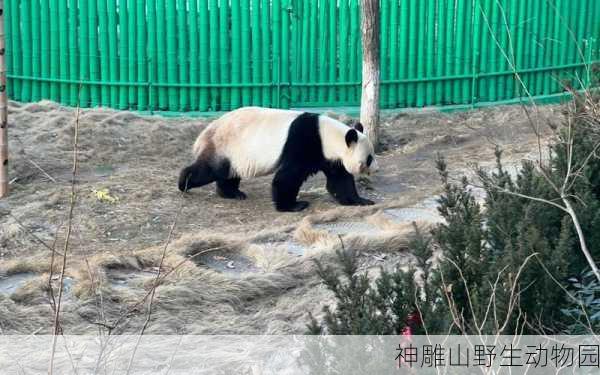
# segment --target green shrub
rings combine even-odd
[[[600,259],[600,125],[597,103],[587,96],[576,98],[566,112],[564,124],[555,130],[556,137],[545,163],[524,162],[514,179],[502,164],[502,151],[496,149],[496,169],[491,173],[478,168],[477,177],[486,193],[484,204],[479,205],[465,176],[457,183],[450,180],[446,162],[438,156],[437,165],[443,187],[438,210],[445,220],[426,235],[417,230],[410,247],[416,260],[410,271],[383,272],[375,282],[371,283],[367,274],[357,274],[358,257],[354,253],[339,252],[341,272],[334,267],[319,267],[319,274],[329,289],[334,292],[337,302],[335,310],[326,307],[324,320],[320,324],[311,316],[310,332],[336,334],[400,334],[410,327],[414,333],[444,334],[448,332],[472,334],[508,334],[513,332],[540,333],[581,332],[582,309],[589,311],[594,329],[600,321],[600,299],[589,298],[600,290],[596,280],[590,280],[574,294],[584,303],[576,303],[564,292],[570,275],[579,275],[587,265],[571,217],[563,210],[547,202],[562,204],[562,198],[568,199],[578,216],[586,241],[594,259]],[[439,247],[443,255],[435,268],[430,261],[433,246]]]
[[[591,271],[583,273],[579,278],[570,278],[572,292],[572,303],[566,308],[562,310],[563,314],[572,319],[572,323],[569,324],[567,332],[571,334],[588,334],[600,332],[600,284]]]

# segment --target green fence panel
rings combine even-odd
[[[59,0],[59,51],[58,49],[59,57],[59,75],[62,82],[60,89],[60,101],[64,103],[69,103],[70,99],[70,85],[67,83],[69,78],[69,43],[68,41],[70,32],[68,20],[69,20],[67,0]]]
[[[187,17],[186,0],[178,0],[177,3],[177,52],[177,64],[179,68],[178,81],[180,83],[189,83],[189,69],[188,46],[187,38],[189,31],[188,32]],[[179,108],[180,111],[184,111],[189,110],[189,87],[181,87],[178,93],[180,99]]]
[[[116,31],[118,27],[117,0],[107,0],[107,16],[108,28],[111,32],[108,33],[108,48],[109,70],[109,79],[112,84],[110,88],[110,102],[112,107],[118,107],[119,103],[119,93],[118,88],[115,84],[119,79],[119,66],[118,41],[118,35]],[[153,3],[148,4],[149,9],[153,8]],[[150,22],[151,18],[149,13],[148,20]],[[70,0],[75,3],[78,0]],[[75,31],[76,29],[76,23],[75,25]],[[72,35],[76,35],[73,32]]]
[[[290,92],[289,87],[286,83],[290,81],[290,71],[291,73],[289,48],[290,34],[290,20],[291,0],[283,0],[281,10],[280,10],[282,22],[281,48],[280,67],[280,71],[281,73],[279,77],[280,84],[278,86],[279,90],[278,95],[280,102],[278,106],[285,108],[288,108],[290,104]],[[245,78],[243,82],[248,82]]]
[[[148,89],[147,93],[148,107],[149,110],[154,110],[158,108],[158,90],[154,83],[158,82],[157,73],[157,26],[157,9],[155,1],[150,1],[147,5],[147,22],[146,39],[147,46],[146,57],[145,59],[147,63],[147,85]]]
[[[282,30],[281,15],[280,13],[282,0],[270,0],[270,5],[268,6],[270,14],[270,19],[268,31],[270,40],[270,46],[269,62],[264,66],[268,66],[271,75],[269,80],[264,82],[268,87],[270,95],[270,100],[271,106],[280,107],[281,83],[281,36]]]
[[[506,22],[505,27],[507,31],[508,40],[504,67],[506,71],[511,72],[511,74],[507,76],[507,83],[505,92],[506,98],[511,98],[518,94],[514,91],[518,85],[514,72],[516,62],[515,58],[516,54],[516,47],[513,35],[517,35],[519,22],[518,15],[518,8],[519,0],[510,0],[509,2],[508,15],[503,16]],[[547,44],[544,49],[546,56],[551,55],[551,51],[548,50]],[[550,83],[549,79],[546,83]]]
[[[12,41],[14,33],[11,29],[12,29],[13,20],[12,13],[14,6],[11,2],[11,0],[5,1],[5,10],[4,8],[5,16],[5,25],[4,23],[6,37],[5,42],[6,69],[8,74],[14,74],[13,61],[13,52]],[[19,82],[9,81],[7,85],[7,94],[9,98],[15,97],[15,91],[13,85]]]
[[[270,0],[263,0],[261,3],[261,17],[262,55],[261,61],[258,64],[258,68],[262,68],[262,82],[263,86],[262,101],[262,106],[268,106],[272,105],[270,88],[267,83],[271,82],[272,69],[271,52],[272,45],[271,42],[271,32],[270,28],[271,22],[271,13]]]
[[[88,11],[88,2],[84,1],[80,3],[79,12],[79,45],[78,49],[79,55],[79,79],[81,86],[79,95],[80,99],[80,105],[85,107],[90,105],[90,85],[82,83],[90,81],[90,66],[89,61],[90,57],[89,42]],[[48,38],[42,35],[42,78],[50,78],[48,67],[50,52],[46,49],[49,44]],[[45,81],[42,87],[42,96],[48,99],[49,87],[49,82]],[[43,5],[42,7],[42,21],[48,10]],[[125,109],[127,108],[126,100],[120,108]],[[42,22],[42,30],[45,30],[44,21]],[[42,0],[42,4],[47,3],[48,0]]]
[[[60,79],[60,63],[59,59],[60,55],[59,11],[59,4],[58,0],[50,0],[49,4],[50,22],[50,79]],[[51,81],[50,86],[50,94],[49,98],[54,101],[59,102],[60,100],[60,83],[56,81]],[[23,8],[22,13],[23,15]]]
[[[123,109],[162,111],[221,111],[249,105],[274,107],[351,106],[360,104],[361,74],[360,0],[7,0],[6,33],[8,92],[11,99],[27,102],[48,99],[73,106],[80,102],[83,107],[105,106]],[[478,103],[559,94],[569,87],[578,89],[598,83],[598,71],[590,66],[600,64],[600,0],[381,0],[381,104],[383,108],[415,107]]]
[[[127,0],[121,0],[119,8],[119,30],[118,28],[119,36],[119,80],[122,82],[128,82],[128,36],[129,32],[128,23],[128,17]],[[124,84],[119,86],[119,104],[118,108],[125,109],[129,107],[128,101],[129,93],[128,85]],[[157,32],[157,37],[164,36],[164,33]],[[81,28],[81,32],[86,32],[82,23]],[[84,40],[83,35],[82,36],[82,40]]]
[[[200,54],[199,45],[200,33],[198,15],[198,6],[197,1],[192,1],[189,5],[190,7],[187,20],[189,27],[189,82],[192,84],[197,84],[200,82],[199,59]],[[199,93],[197,88],[190,88],[190,110],[196,111],[199,110]],[[206,106],[206,102],[202,104]]]
[[[456,52],[454,44],[454,33],[455,21],[456,19],[454,1],[446,0],[446,22],[440,24],[440,26],[444,26],[443,33],[440,37],[445,39],[446,70],[445,75],[449,78],[445,80],[445,85],[444,89],[446,98],[445,101],[446,104],[456,104],[453,97],[454,87],[454,81],[452,77],[454,76],[456,65]],[[418,76],[413,78],[419,78]]]
[[[33,60],[32,51],[32,27],[31,12],[26,10],[31,9],[32,4],[32,0],[23,0],[21,3],[22,12],[21,13],[21,41],[23,49],[22,50],[22,74],[25,76],[32,76],[32,64]],[[22,83],[21,92],[24,101],[30,101],[32,98],[32,82],[28,80]]]
[[[310,54],[311,56],[310,49],[311,45],[309,44],[310,40],[311,30],[309,26],[311,21],[310,12],[311,8],[309,2],[303,2],[302,12],[299,14],[299,18],[303,20],[302,23],[301,38],[302,42],[301,44],[302,48],[298,52],[299,57],[298,60],[301,67],[301,79],[297,82],[308,82],[310,79],[312,65],[308,61]],[[308,101],[309,95],[308,85],[301,85],[302,91],[298,98],[296,98],[297,102]]]
[[[137,78],[137,82],[142,83],[142,84],[148,82],[148,61],[149,57],[148,48],[148,21],[149,17],[147,16],[146,9],[147,4],[141,1],[137,1],[136,12],[136,33]],[[149,85],[140,86],[137,93],[137,108],[141,110],[146,110],[148,107]]]
[[[105,85],[96,84],[96,82],[100,82],[100,54],[103,54],[107,51],[99,51],[99,36],[98,32],[99,28],[98,21],[98,9],[97,4],[99,0],[88,0],[88,20],[89,54],[89,61],[90,67],[89,80],[93,82],[90,86],[90,106],[94,107],[95,106],[102,105],[100,91],[100,87]],[[130,59],[135,50],[129,48]],[[129,27],[131,36],[134,30],[130,23]],[[130,83],[135,80],[130,76]],[[134,44],[130,41],[130,46]],[[82,43],[86,43],[85,39]],[[134,101],[130,100],[130,104]],[[85,101],[82,105],[86,105]]]
[[[306,35],[309,41],[309,50],[308,54],[309,58],[305,62],[310,68],[308,81],[304,81],[309,87],[309,95],[304,102],[310,105],[318,101],[317,97],[320,87],[310,84],[314,82],[318,82],[318,69],[320,62],[317,61],[318,57],[318,50],[317,41],[320,40],[317,27],[318,25],[318,8],[314,7],[310,4],[306,7],[311,11],[305,16],[309,17],[309,21],[310,35]]]
[[[136,7],[136,0],[129,0],[127,6],[128,8],[126,24],[127,22],[127,34],[123,36],[127,38],[128,47],[127,52],[127,78],[129,82],[137,82],[137,60],[142,57],[137,55],[137,50],[136,46],[137,38]],[[138,109],[137,98],[138,85],[128,85],[128,93],[127,98],[130,108]],[[176,27],[175,18],[173,15],[167,14],[167,26]],[[177,69],[176,61],[170,61],[167,65],[170,72],[173,69]],[[169,9],[175,9],[175,2],[171,0],[166,2],[169,6]],[[176,104],[170,103],[172,108],[177,111],[178,107]],[[92,88],[92,102],[94,99],[94,88]],[[172,55],[175,56],[177,52],[173,52]],[[175,41],[175,36],[171,38]],[[166,38],[170,38],[168,34]]]
[[[11,40],[6,44],[6,48],[12,48],[8,52],[8,56],[12,56],[12,63],[7,66],[7,73],[9,80],[7,85],[12,88],[12,97],[18,99],[23,99],[21,88],[24,81],[18,79],[14,80],[10,80],[10,74],[17,76],[22,76],[23,56],[23,51],[21,41],[21,19],[22,9],[20,5],[20,0],[9,0],[6,5],[8,13],[6,19],[6,38]]]
[[[72,106],[76,106],[79,99],[79,86],[77,82],[79,81],[79,59],[78,38],[79,34],[78,27],[79,27],[78,16],[79,9],[78,8],[78,0],[69,0],[68,4],[69,26],[69,34],[68,38],[69,48],[68,54],[69,74],[69,79],[71,83],[68,90],[70,95],[69,96],[68,104]],[[118,66],[116,61],[111,60],[111,69],[115,68]],[[111,78],[111,82],[117,81],[117,76]],[[112,103],[116,106],[116,98]],[[112,33],[115,35],[115,46],[116,44],[116,33]],[[39,58],[34,60],[39,63]],[[110,28],[114,30],[115,26]]]
[[[249,85],[251,82],[251,35],[250,12],[250,0],[241,0],[241,23],[240,27],[241,37],[241,45],[240,49],[241,53],[240,59],[241,67],[241,82],[244,83],[241,94],[242,98],[242,106],[249,106],[252,102],[252,92]]]
[[[219,82],[218,70],[219,71],[218,65],[219,59],[219,43],[218,24],[219,20],[218,11],[218,0],[210,0],[209,17],[209,53],[210,75],[210,82],[211,84]],[[218,107],[218,89],[214,86],[210,93],[210,97],[211,109],[216,110]],[[255,46],[259,47],[260,43]],[[258,22],[261,18],[257,18]]]
[[[108,9],[106,0],[98,0],[97,6],[98,18],[98,40],[100,72],[99,80],[106,82],[110,82],[110,57],[109,42],[108,19]],[[100,89],[101,105],[108,106],[114,106],[115,104],[110,101],[110,87],[107,85],[102,85]]]
[[[219,17],[218,32],[220,37],[219,44],[219,58],[220,84],[230,84],[230,55],[231,37],[229,31],[230,24],[229,19],[229,2],[221,0],[219,2]],[[223,87],[220,91],[220,109],[225,110],[231,109],[230,104],[231,104],[230,97],[231,91],[230,87]],[[269,41],[263,39],[263,46],[269,46]],[[268,26],[268,21],[263,15],[263,23]]]
[[[32,0],[21,0],[21,7],[22,10],[20,19],[21,23],[20,28],[21,33],[22,57],[22,74],[25,76],[31,76],[32,72],[32,38],[31,31],[32,27],[31,22],[31,14],[30,10],[32,5]],[[23,101],[31,101],[31,81],[27,80],[22,83],[21,94]]]
[[[390,78],[389,70],[391,69],[390,62],[391,59],[390,54],[390,42],[391,37],[390,32],[390,6],[391,8],[390,0],[381,0],[381,22],[380,33],[381,69],[381,81],[389,81],[391,77]],[[387,90],[388,86],[382,84],[382,92]],[[387,106],[390,103],[383,103]],[[386,94],[384,97],[389,98]]]
[[[350,61],[350,73],[349,82],[351,83],[360,81],[362,65],[361,64],[361,55],[362,53],[360,49],[361,44],[360,37],[359,0],[351,0],[351,28],[350,33],[351,37],[350,50],[351,54]],[[360,85],[350,85],[350,96],[347,100],[352,103],[360,103]]]
[[[167,82],[167,72],[166,68],[167,60],[166,53],[167,49],[166,34],[166,27],[165,22],[161,21],[166,19],[166,11],[165,0],[156,0],[156,50],[154,59],[156,66],[154,69],[156,70],[156,81],[153,81],[155,87],[157,87],[157,109],[163,110],[169,108],[168,89],[163,85],[159,86],[158,83],[163,83]]]
[[[401,80],[406,80],[408,76],[409,47],[408,49],[409,41],[409,33],[410,15],[409,0],[400,0],[400,23],[398,32],[399,34],[399,40],[397,46],[399,56],[398,79]],[[401,83],[397,85],[398,89],[397,96],[398,94],[398,107],[408,107],[407,97],[408,93],[406,84]],[[438,3],[443,3],[443,1],[439,0]]]
[[[231,0],[231,61],[229,67],[231,71],[231,81],[235,83],[241,83],[241,72],[242,68],[241,59],[241,46],[242,42],[241,27],[241,5],[240,0]],[[233,109],[241,106],[241,91],[239,87],[234,87],[231,91],[231,99],[230,104]]]
[[[252,105],[262,105],[262,90],[259,85],[262,81],[262,69],[261,64],[262,54],[261,19],[260,4],[258,0],[252,0],[251,7],[252,28],[251,32],[252,42],[252,74],[253,96]]]
[[[470,94],[469,77],[472,75],[471,70],[472,47],[471,42],[471,36],[473,32],[471,29],[473,23],[471,1],[463,1],[458,3],[459,6],[458,11],[459,15],[456,28],[456,47],[457,57],[456,61],[457,67],[457,72],[462,78],[456,82],[456,87],[454,94],[456,101],[460,104],[465,104],[469,103]]]
[[[31,47],[32,69],[32,77],[41,77],[41,33],[40,29],[41,25],[41,17],[39,0],[33,0],[31,10]],[[32,86],[31,101],[37,101],[41,99],[41,82],[38,80],[32,80]],[[7,61],[8,62],[12,59],[8,56]]]
[[[205,85],[210,82],[210,77],[209,62],[210,58],[209,29],[209,19],[208,6],[207,2],[200,2],[199,7],[199,26],[200,30],[199,41],[199,53],[196,57],[192,55],[192,58],[198,61],[200,68],[200,84]],[[208,89],[202,86],[199,93],[199,111],[206,111],[210,109],[210,93]]]
[[[176,3],[172,0],[163,0],[165,3],[166,15],[165,19],[166,23],[166,66],[163,66],[167,72],[168,96],[168,108],[172,110],[179,110],[179,99],[178,90],[176,85],[178,81],[178,70],[177,47],[177,26]]]
[[[340,0],[339,11],[339,47],[338,51],[339,55],[339,74],[338,78],[340,82],[347,82],[349,79],[349,46],[350,40],[349,36],[350,30],[350,9],[348,0]],[[340,102],[344,102],[348,100],[348,91],[341,88],[338,91],[338,99]]]

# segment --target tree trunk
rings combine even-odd
[[[4,1],[0,0],[0,198],[5,197],[8,193],[8,145],[7,122],[7,101],[6,78],[5,51],[4,13]]]
[[[360,120],[376,150],[379,148],[379,108],[380,86],[380,11],[379,0],[361,0],[361,33],[363,54],[362,77],[362,88]]]

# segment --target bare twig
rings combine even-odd
[[[52,348],[49,369],[49,374],[53,373],[54,362],[56,349],[57,335],[62,333],[60,326],[60,315],[65,275],[67,263],[67,256],[69,249],[71,233],[72,233],[74,206],[76,202],[76,180],[78,169],[78,141],[79,131],[80,105],[81,83],[78,91],[78,101],[76,111],[76,117],[74,127],[73,154],[73,163],[71,179],[70,200],[69,208],[67,216],[67,229],[63,251],[62,262],[59,280],[58,295],[58,299],[56,303],[53,326],[53,333]]]
[[[51,259],[50,263],[48,281],[48,293],[50,297],[49,300],[50,305],[53,312],[56,313],[56,300],[52,283],[53,278],[54,274],[55,256],[56,252],[54,250],[51,255]],[[58,226],[56,230],[52,247],[53,249],[56,247],[56,243],[58,239],[58,233],[62,225]],[[60,256],[65,257],[62,253]]]
[[[600,272],[587,246],[583,232],[577,215],[572,206],[570,200],[563,196],[563,202],[565,205],[566,209],[572,220],[576,230],[580,243],[581,250],[583,253],[591,269],[599,282],[600,280]]]
[[[102,288],[98,288],[98,286],[96,283],[96,279],[90,265],[88,256],[84,253],[84,259],[88,276],[90,279],[92,291],[95,300],[98,306],[99,312],[99,317],[102,322],[106,323],[103,295]],[[99,332],[102,333],[102,331],[100,328]]]
[[[99,322],[94,323],[102,326],[108,329],[110,335],[114,332],[117,327],[119,327],[126,318],[140,307],[149,298],[151,294],[153,289],[157,288],[164,283],[167,278],[184,264],[198,257],[208,253],[220,250],[224,248],[224,246],[219,246],[200,251],[184,259],[177,264],[162,275],[158,281],[154,283],[151,289],[138,301],[129,308],[122,314],[117,318],[113,324],[103,324]]]
[[[156,290],[160,282],[161,272],[167,252],[168,247],[170,243],[178,221],[179,216],[184,206],[185,200],[184,196],[187,186],[181,194],[181,201],[179,209],[177,211],[169,232],[164,246],[162,252],[157,272],[151,291],[148,304],[146,319],[143,325],[129,361],[127,369],[127,374],[129,374],[138,348],[142,337],[149,324],[153,311],[152,309]]]
[[[41,239],[34,233],[22,222],[15,216],[10,212],[8,212],[8,214],[26,233],[37,242],[44,247],[53,253],[57,254],[58,256],[62,256],[63,254],[57,250],[56,250],[54,246],[51,246]],[[54,243],[56,242],[56,238],[55,236]],[[60,227],[58,225],[57,232]]]
[[[39,170],[50,180],[54,183],[58,182],[42,168],[34,161],[30,159],[26,159],[27,161]]]

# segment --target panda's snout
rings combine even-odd
[[[191,187],[190,184],[190,180],[192,176],[191,169],[190,167],[186,167],[181,170],[178,182],[178,187],[181,192],[187,192],[187,190]]]
[[[359,174],[369,174],[369,168],[366,164],[361,162],[359,165]]]
[[[378,164],[376,160],[373,160],[367,169],[367,174],[370,174],[368,175],[375,173],[379,170],[379,168]]]

